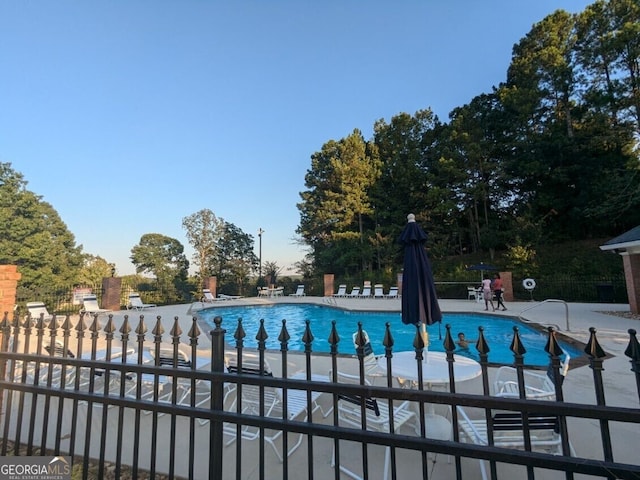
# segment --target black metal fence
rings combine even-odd
[[[445,339],[446,390],[431,390],[422,358],[426,353],[419,332],[415,340],[415,379],[403,378],[394,367],[393,337],[388,327],[384,342],[387,374],[377,376],[368,369],[370,357],[361,326],[355,338],[357,355],[343,355],[338,352],[339,339],[334,323],[329,356],[312,353],[313,335],[308,321],[303,336],[305,354],[288,353],[289,335],[284,321],[280,334],[280,352],[265,350],[267,336],[263,324],[255,334],[259,348],[250,350],[243,347],[245,333],[240,320],[229,333],[218,316],[209,337],[201,335],[196,317],[186,335],[175,318],[167,336],[160,317],[148,327],[142,315],[136,325],[110,316],[102,326],[98,317],[82,318],[74,324],[69,317],[37,320],[16,316],[2,320],[0,357],[1,455],[67,455],[73,458],[76,475],[87,479],[93,467],[98,478],[245,478],[293,478],[336,477],[348,470],[363,478],[407,476],[429,478],[437,456],[454,459],[452,463],[439,462],[443,469],[438,478],[472,478],[478,475],[478,464],[467,459],[488,461],[490,478],[515,478],[504,466],[524,467],[529,479],[548,471],[556,471],[569,480],[578,474],[599,478],[640,478],[640,466],[614,458],[616,429],[636,431],[640,416],[638,407],[606,406],[602,375],[604,354],[593,329],[585,350],[592,370],[595,405],[564,402],[561,351],[550,328],[548,343],[550,388],[538,396],[526,380],[521,339],[515,331],[512,345],[515,376],[502,395],[490,384],[488,347],[480,329],[478,375],[482,385],[479,393],[457,393],[459,371],[449,327]],[[600,443],[601,455],[582,456],[571,447],[576,420],[588,420],[591,441]],[[627,352],[632,368],[623,381],[635,383],[640,400],[640,350],[635,331],[630,330]],[[438,408],[448,427],[444,436],[431,431],[433,409]],[[198,348],[210,339],[212,348]],[[468,413],[471,409],[479,415],[470,420]]]

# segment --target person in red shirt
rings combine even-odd
[[[503,302],[502,296],[503,290],[502,281],[499,274],[497,272],[492,283],[492,287],[495,297],[497,301],[497,307],[499,310],[502,305],[502,311],[506,311],[507,309]]]

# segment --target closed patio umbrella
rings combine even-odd
[[[420,325],[424,332],[426,326],[437,322],[441,322],[442,316],[437,297],[431,266],[425,248],[427,236],[423,229],[416,223],[414,214],[409,214],[407,223],[400,236],[399,240],[404,249],[403,277],[402,282],[402,312],[401,317],[404,324]]]

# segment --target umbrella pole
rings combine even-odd
[[[425,349],[427,349],[429,345],[429,338],[428,333],[426,330],[426,325],[423,321],[421,324],[420,331],[423,342],[424,343]]]

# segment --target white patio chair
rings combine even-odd
[[[44,302],[27,302],[26,305],[28,312],[31,316],[32,321],[37,321],[41,315],[44,315],[44,320],[47,321],[51,320],[53,317],[53,315],[49,313],[46,306]]]
[[[354,298],[359,298],[360,294],[360,287],[358,286],[354,286],[349,294],[345,295],[345,297]]]
[[[202,302],[207,303],[212,303],[216,301],[216,299],[213,295],[210,289],[203,289],[203,295],[201,299]]]
[[[340,284],[338,288],[338,291],[331,296],[335,297],[342,297],[346,296],[346,284]]]
[[[303,284],[301,284],[297,286],[297,289],[295,293],[289,294],[289,296],[300,297],[304,296],[306,295],[304,291],[305,287]]]
[[[93,315],[111,312],[111,310],[107,309],[103,309],[99,306],[96,295],[85,295],[83,298],[83,306],[80,312],[80,316],[84,313],[89,313],[87,314]]]
[[[244,416],[270,417],[284,419],[283,400],[283,391],[266,385],[262,388],[256,385],[242,384],[240,399],[236,398],[229,410],[236,411],[238,400],[240,404],[241,412]],[[284,453],[287,457],[295,452],[302,443],[304,436],[300,433],[290,433],[297,436],[297,440],[289,447],[287,452],[282,452],[279,445],[279,440],[285,432],[281,430],[262,429],[249,425],[240,425],[239,432],[236,424],[225,423],[223,427],[224,434],[231,438],[225,444],[229,445],[235,441],[239,434],[243,440],[253,441],[262,439],[271,446],[280,462],[284,461]],[[300,390],[287,390],[287,419],[304,422],[308,419],[307,400],[306,391]],[[252,374],[245,370],[243,365],[242,374]]]
[[[559,433],[558,417],[549,415],[532,415],[528,416],[529,435],[531,443],[531,450],[537,452],[544,452],[558,455],[562,455],[562,440]],[[493,418],[493,434],[494,446],[498,447],[520,449],[525,449],[525,436],[524,436],[522,415],[517,412],[497,412]],[[456,406],[459,417],[458,422],[461,441],[478,445],[488,445],[487,422],[485,417],[471,419],[463,407]],[[487,473],[483,460],[479,460],[483,480],[487,480]],[[575,452],[570,443],[571,455],[575,456]]]
[[[477,298],[478,293],[476,288],[472,286],[468,286],[467,288],[468,294],[468,300],[472,300],[470,299],[476,300]]]
[[[364,373],[370,383],[374,384],[378,384],[386,378],[386,373],[379,368],[378,359],[374,352],[367,332],[363,329],[363,334],[365,342],[363,346],[364,352]],[[357,341],[358,331],[353,333],[352,338],[354,347],[357,352],[358,346]]]
[[[364,412],[364,421],[368,430],[389,433],[391,425],[389,405],[388,400],[378,400],[374,398],[355,395],[338,394],[338,419],[341,426],[346,426],[362,430]],[[416,413],[412,410],[408,401],[397,401],[393,408],[393,426],[396,433],[405,426],[411,426],[416,434],[420,435],[419,421]],[[341,372],[335,372],[339,383],[359,384],[359,377]],[[387,480],[391,465],[390,464],[391,452],[390,447],[385,447],[384,479]],[[340,471],[352,478],[362,480],[361,476],[348,468],[340,462]],[[334,469],[336,464],[335,453],[335,443],[334,445],[331,464]]]
[[[556,400],[555,385],[547,373],[528,370],[523,370],[524,381],[525,385],[525,395],[527,399],[550,400]],[[520,398],[517,375],[517,371],[514,367],[504,366],[498,369],[494,382],[494,395],[507,398]],[[563,377],[567,375],[570,359],[570,355],[565,353],[565,357],[561,363],[560,372]]]
[[[383,293],[384,288],[382,284],[376,284],[375,286],[374,284],[374,289],[373,298],[380,298],[380,299],[385,297],[384,292]]]
[[[143,310],[147,308],[152,308],[158,306],[155,304],[147,304],[143,303],[141,298],[139,294],[134,292],[129,295],[129,299],[127,309],[139,310]]]
[[[394,287],[390,287],[390,289],[387,295],[385,295],[385,298],[389,299],[398,298],[398,287],[396,286]]]
[[[220,293],[219,295],[218,293],[218,300],[234,300],[238,299],[243,298],[242,296],[238,295],[229,295]]]

